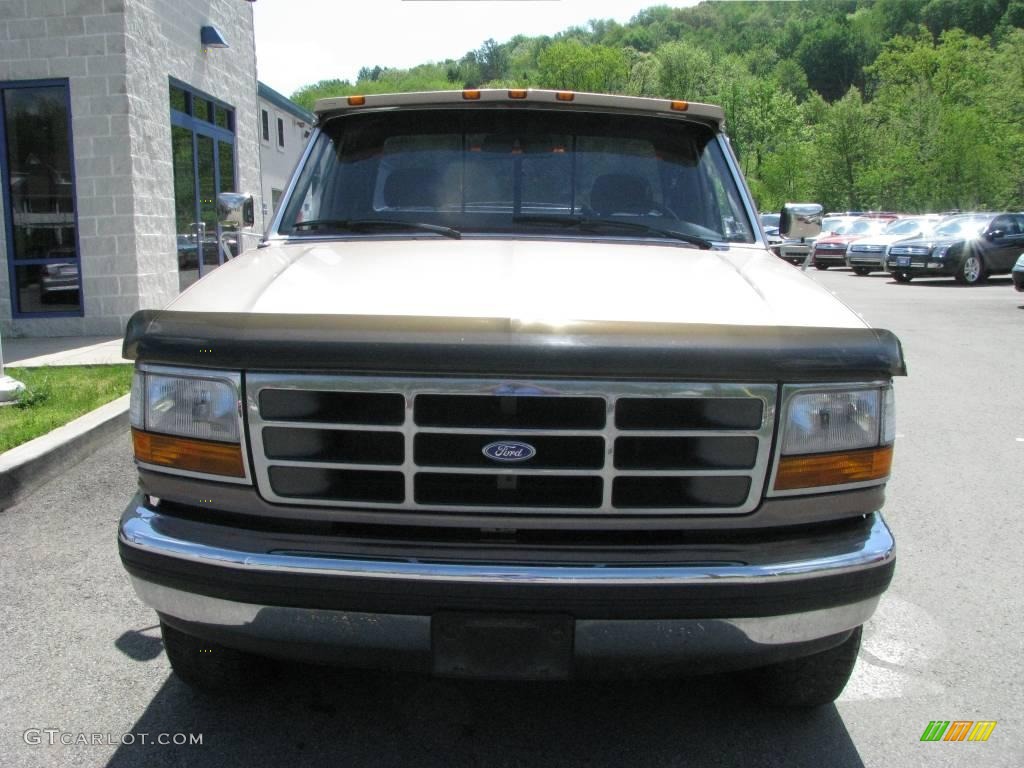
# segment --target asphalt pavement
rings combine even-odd
[[[911,376],[897,381],[897,449],[885,514],[898,540],[896,580],[867,628],[857,670],[838,704],[810,712],[771,710],[752,703],[742,683],[729,676],[647,682],[531,683],[456,682],[403,675],[290,666],[279,667],[265,689],[222,701],[197,695],[170,674],[153,613],[136,599],[117,559],[116,523],[136,484],[125,433],[0,516],[0,766],[374,766],[1019,766],[1024,763],[1022,614],[1024,419],[1018,384],[1024,380],[1024,299],[1002,278],[972,289],[937,280],[898,285],[884,276],[860,277],[832,270],[811,274],[877,326],[895,331],[904,343]],[[997,720],[987,743],[919,741],[931,720]]]

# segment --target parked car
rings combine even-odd
[[[846,251],[848,246],[852,241],[868,235],[880,235],[888,224],[888,219],[873,218],[859,218],[847,224],[840,226],[840,232],[827,237],[820,237],[815,241],[812,257],[812,262],[817,269],[824,270],[834,266],[846,266]]]
[[[1011,273],[1014,286],[1017,291],[1024,291],[1024,254],[1021,254],[1018,258]]]
[[[1010,273],[1024,244],[1024,214],[1004,212],[1000,213],[966,214],[951,217],[940,224],[930,237],[905,241],[890,247],[886,263],[897,281],[905,283],[918,276],[952,276],[962,284],[975,285],[985,280],[990,274]]]
[[[942,219],[937,215],[928,214],[919,216],[907,216],[890,222],[881,234],[864,237],[850,242],[846,252],[846,263],[854,273],[864,276],[873,271],[886,271],[885,255],[889,246],[899,241],[928,235]]]

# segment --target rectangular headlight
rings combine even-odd
[[[145,386],[146,426],[147,431],[211,440],[234,442],[239,441],[239,398],[236,388],[225,380],[159,375],[147,373]]]
[[[777,492],[810,492],[822,488],[884,481],[889,475],[892,458],[892,446],[895,436],[894,400],[891,385],[859,388],[827,388],[799,391],[791,395],[784,405],[779,457],[773,489]]]
[[[796,395],[789,401],[784,429],[783,455],[818,453],[863,448],[877,445],[879,441],[881,417],[881,396],[879,388],[870,390],[814,392]]]
[[[240,393],[240,375],[235,373],[207,371],[159,371],[151,369],[142,369],[135,372],[132,385],[130,414],[136,457],[141,462],[193,473],[244,478],[246,474],[243,460]]]

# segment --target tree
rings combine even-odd
[[[698,101],[707,99],[711,93],[712,58],[706,50],[683,42],[671,42],[658,48],[656,55],[659,65],[659,85],[660,95],[669,98],[677,98]]]
[[[830,101],[840,98],[853,85],[861,83],[862,54],[862,41],[856,39],[849,26],[827,19],[805,35],[796,50],[795,57],[807,75],[809,86]]]
[[[828,207],[834,208],[857,209],[862,206],[861,184],[862,175],[872,156],[872,144],[873,128],[868,120],[860,92],[852,86],[844,97],[829,107],[815,137],[816,153],[816,197]]]
[[[980,37],[991,34],[1006,11],[1006,0],[930,0],[921,10],[921,19],[934,36],[938,36],[949,29],[960,28],[972,35]]]
[[[624,51],[629,71],[626,87],[626,93],[637,96],[658,96],[659,76],[659,62],[653,54],[626,47]]]
[[[506,50],[492,39],[487,39],[476,53],[475,58],[480,70],[480,77],[483,82],[504,78],[507,74],[509,59]]]
[[[539,55],[539,81],[541,86],[547,88],[599,92],[622,92],[625,88],[629,72],[624,51],[598,45],[586,46],[577,40],[571,39],[553,43]]]

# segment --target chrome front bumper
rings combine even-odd
[[[266,655],[359,666],[385,666],[430,671],[432,616],[444,611],[562,613],[572,616],[574,674],[602,674],[618,667],[633,675],[680,666],[701,671],[748,667],[808,654],[841,642],[849,631],[868,620],[891,577],[895,542],[878,513],[839,546],[817,534],[765,547],[723,546],[716,558],[707,546],[696,547],[692,561],[658,565],[590,563],[535,564],[376,559],[282,549],[279,539],[261,551],[246,541],[250,532],[239,532],[237,549],[181,536],[182,531],[214,527],[176,520],[153,509],[133,503],[122,519],[119,537],[122,557],[139,597],[179,629],[230,646]],[[269,584],[280,578],[281,590],[255,588],[245,595],[217,589],[222,578],[225,585]],[[353,592],[331,598],[331,584],[355,584]],[[805,591],[819,594],[814,605],[801,597]],[[781,599],[775,588],[782,586],[792,598]],[[730,603],[739,606],[737,615],[727,615]],[[701,595],[697,603],[689,602],[689,595]]]

